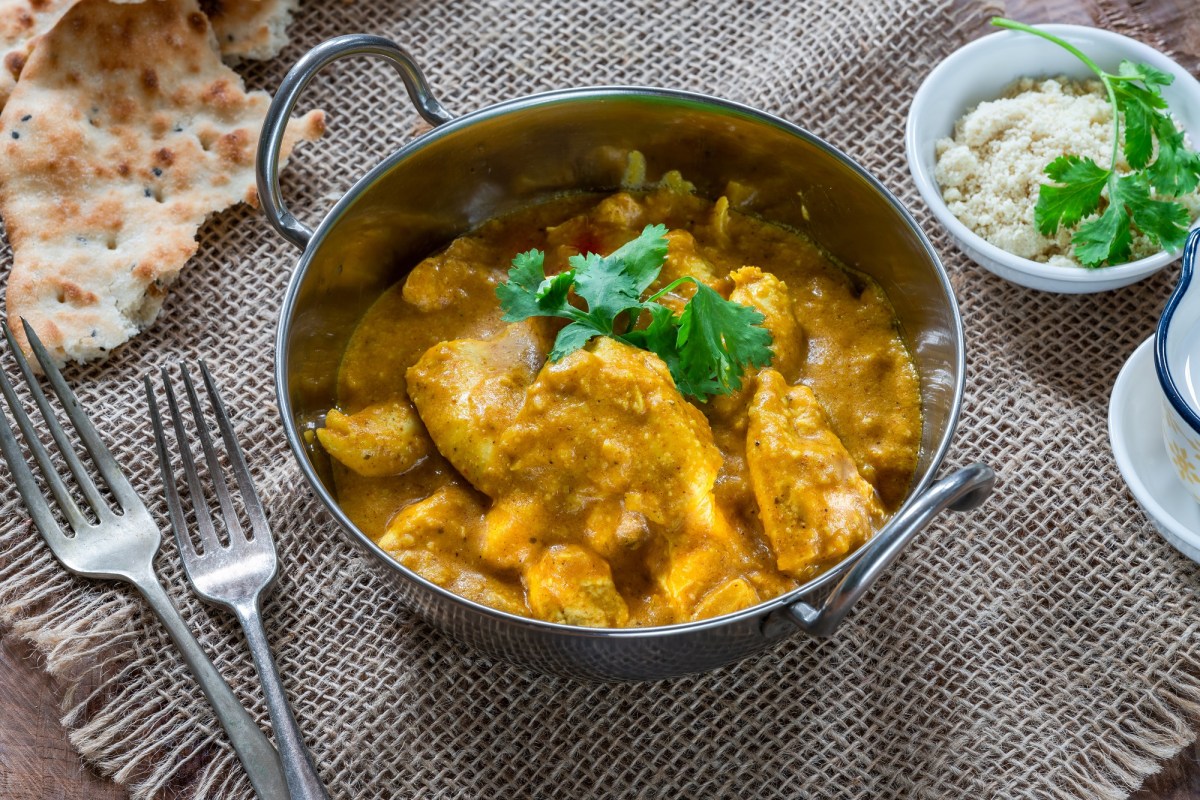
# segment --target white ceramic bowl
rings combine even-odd
[[[952,135],[954,123],[979,102],[996,99],[1007,87],[1022,77],[1052,77],[1060,75],[1081,79],[1094,76],[1083,63],[1060,46],[1028,33],[1006,30],[977,40],[955,51],[930,73],[917,91],[909,112],[906,128],[906,152],[909,169],[925,202],[967,255],[982,266],[1001,277],[1029,288],[1062,293],[1089,293],[1119,288],[1147,277],[1178,258],[1180,253],[1163,252],[1126,264],[1095,269],[1044,264],[1010,254],[971,231],[948,210],[934,177],[936,140]],[[1075,25],[1040,25],[1041,29],[1060,37],[1081,49],[1105,70],[1115,73],[1122,59],[1144,62],[1175,77],[1174,83],[1162,89],[1175,119],[1185,128],[1194,147],[1200,144],[1200,83],[1175,62],[1145,44],[1108,31]]]
[[[1108,423],[1110,440],[1117,466],[1137,502],[1163,537],[1188,558],[1200,564],[1200,506],[1179,479],[1170,461],[1161,431],[1162,407],[1162,392],[1155,378],[1154,347],[1155,337],[1151,336],[1134,352],[1120,372],[1111,395]]]

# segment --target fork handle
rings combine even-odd
[[[329,796],[318,775],[283,688],[281,680],[267,641],[257,600],[250,603],[233,605],[233,609],[242,627],[258,673],[268,708],[283,767],[284,775],[292,800],[329,800]]]
[[[216,714],[243,766],[257,795],[260,800],[289,800],[289,793],[279,756],[268,739],[239,701],[196,641],[167,593],[154,574],[131,578],[165,628]]]
[[[242,627],[258,673],[270,715],[283,767],[284,775],[292,800],[329,800],[329,796],[318,775],[283,688],[261,619],[257,597],[253,602],[233,605],[232,609]]]

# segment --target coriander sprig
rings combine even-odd
[[[645,299],[641,297],[659,275],[668,251],[665,225],[649,225],[639,236],[607,256],[590,253],[569,258],[570,270],[548,277],[544,270],[544,253],[533,249],[514,257],[507,281],[495,288],[506,322],[517,322],[536,316],[565,318],[570,321],[558,334],[548,358],[556,362],[597,336],[607,336],[658,355],[666,364],[680,392],[704,402],[713,394],[726,394],[741,388],[741,374],[748,366],[765,367],[772,361],[771,333],[761,326],[765,316],[755,309],[727,300],[708,286],[690,276],[682,277]],[[695,284],[696,290],[679,315],[657,300],[686,281]],[[634,328],[643,310],[650,318],[645,328]],[[571,291],[586,304],[586,310],[570,303]]]
[[[1170,85],[1175,77],[1145,64],[1123,60],[1116,74],[1109,73],[1071,43],[1038,28],[1005,18],[992,18],[993,25],[1036,35],[1068,50],[1096,74],[1104,86],[1113,112],[1113,153],[1107,169],[1088,157],[1067,154],[1052,161],[1044,170],[1053,183],[1041,185],[1034,213],[1036,226],[1045,235],[1053,235],[1060,226],[1071,227],[1100,210],[1103,198],[1108,202],[1101,214],[1080,224],[1072,238],[1076,258],[1087,267],[1124,263],[1130,255],[1134,227],[1166,250],[1175,251],[1184,245],[1191,219],[1185,205],[1167,198],[1188,194],[1200,186],[1200,155],[1186,147],[1183,133],[1177,129],[1159,87]],[[1132,172],[1121,176],[1116,169],[1121,146],[1122,119],[1124,123],[1124,152]]]

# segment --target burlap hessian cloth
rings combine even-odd
[[[1108,394],[1122,362],[1151,331],[1178,268],[1121,291],[1066,297],[1024,290],[983,272],[953,247],[918,197],[904,164],[903,118],[922,76],[962,42],[985,9],[892,0],[632,3],[360,0],[353,4],[308,2],[281,59],[243,69],[251,86],[271,89],[305,49],[334,34],[364,31],[392,36],[415,53],[447,108],[459,113],[523,94],[584,84],[650,84],[705,92],[750,104],[807,127],[858,159],[906,202],[939,247],[962,305],[968,344],[968,387],[950,466],[985,460],[1000,472],[999,490],[981,511],[943,517],[919,538],[831,641],[794,637],[760,657],[704,675],[648,685],[593,685],[546,677],[489,660],[438,633],[401,606],[309,494],[286,447],[273,397],[272,344],[281,296],[297,253],[246,206],[222,215],[203,228],[201,249],[152,329],[103,364],[67,374],[165,530],[166,518],[140,377],[165,361],[204,358],[222,382],[275,530],[283,573],[265,616],[287,690],[335,798],[443,797],[1123,797],[1194,736],[1188,717],[1200,711],[1200,658],[1197,654],[1197,569],[1158,537],[1127,491],[1113,462],[1106,433]],[[71,577],[43,545],[4,471],[0,541],[0,623],[29,638],[69,688],[63,715],[75,746],[99,771],[129,785],[133,797],[249,798],[252,792],[221,730],[160,625],[127,586]],[[295,154],[283,187],[299,216],[313,221],[354,179],[419,129],[401,86],[386,65],[363,59],[337,65],[319,79],[304,102],[331,112],[327,138]],[[235,690],[267,730],[269,721],[242,637],[229,616],[201,605],[187,587],[169,535],[157,566],[190,625]]]

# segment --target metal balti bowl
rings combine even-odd
[[[275,229],[302,251],[283,303],[276,347],[277,394],[286,434],[306,479],[349,538],[363,548],[410,608],[452,635],[503,659],[551,673],[605,680],[657,679],[710,669],[755,653],[797,630],[827,636],[912,537],[944,509],[967,510],[981,503],[992,488],[993,472],[978,464],[933,481],[957,422],[963,386],[963,336],[956,301],[938,258],[910,215],[888,191],[849,158],[807,131],[760,111],[702,95],[651,88],[581,88],[519,98],[454,118],[437,102],[412,58],[396,44],[376,36],[350,35],[324,42],[301,59],[284,80],[266,118],[258,154],[258,186],[264,210]],[[349,335],[367,307],[421,258],[481,222],[558,193],[618,188],[626,152],[639,150],[653,167],[680,170],[703,196],[718,197],[730,179],[754,188],[742,209],[807,233],[844,263],[877,279],[892,300],[922,377],[924,437],[916,475],[904,506],[877,536],[828,573],[785,595],[720,618],[647,629],[589,629],[517,617],[465,600],[409,571],[386,555],[338,508],[325,455],[309,444],[308,432],[335,402],[337,368]],[[386,158],[343,196],[314,231],[284,208],[277,175],[283,130],[300,93],[321,67],[352,54],[382,57],[395,67],[418,111],[434,128]]]

